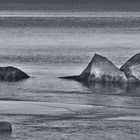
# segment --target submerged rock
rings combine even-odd
[[[126,82],[127,80],[126,76],[125,76],[124,72],[123,72],[119,69],[110,61],[106,58],[100,55],[96,54],[94,56],[86,68],[79,76],[74,76],[64,77],[62,78],[70,79],[74,79],[79,81],[92,82]]]
[[[1,133],[6,132],[12,132],[12,125],[8,122],[0,122],[0,133],[3,132]]]
[[[9,67],[0,67],[0,81],[10,81],[8,82],[13,81],[17,81],[22,80],[30,77],[24,72],[14,67],[7,66]]]
[[[126,62],[120,69],[121,70],[126,74],[126,78],[127,77],[129,82],[140,82],[140,53],[139,53],[135,55]]]

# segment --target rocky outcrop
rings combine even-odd
[[[0,67],[0,81],[7,81],[11,82],[12,81],[17,81],[22,80],[30,77],[24,72],[14,67]]]
[[[0,122],[0,133],[8,132],[12,132],[12,125],[8,122]]]
[[[121,82],[126,82],[127,80],[126,76],[125,76],[124,72],[119,69],[110,61],[106,58],[100,55],[96,54],[94,56],[84,71],[78,76],[62,77],[60,78],[70,79],[74,79],[79,81],[92,82],[114,82],[112,83]]]
[[[140,53],[137,54],[128,60],[128,61],[119,69],[125,73],[128,80],[128,82],[140,82]]]
[[[125,76],[124,72],[123,72],[119,69],[109,60],[105,57],[101,56],[97,54],[95,54],[93,59],[92,60],[90,71],[89,78],[88,76],[88,81],[93,82],[114,82],[112,83],[121,82],[126,82],[127,80],[126,76]]]

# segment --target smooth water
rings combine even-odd
[[[18,82],[0,82],[0,100],[36,101],[60,103],[95,105],[95,109],[88,113],[67,119],[54,119],[50,120],[45,116],[22,116],[14,115],[8,116],[1,115],[1,120],[7,120],[13,123],[14,129],[13,133],[8,135],[0,135],[0,137],[7,139],[12,139],[16,140],[23,139],[32,139],[36,140],[49,139],[67,139],[74,140],[78,139],[83,140],[102,140],[100,139],[126,140],[139,139],[140,133],[140,120],[135,120],[135,116],[139,118],[140,112],[140,85],[119,85],[107,84],[103,85],[97,84],[91,85],[87,85],[74,81],[59,79],[58,77],[63,76],[80,74],[92,58],[94,53],[98,53],[113,61],[115,65],[119,67],[127,61],[132,56],[140,51],[140,19],[139,12],[108,12],[104,13],[100,12],[73,13],[60,11],[62,13],[31,12],[27,12],[23,11],[19,12],[2,11],[0,14],[0,65],[5,66],[9,65],[17,67],[29,74],[33,78]],[[133,116],[131,120],[124,119],[124,121],[116,120],[105,120],[108,118],[125,117],[125,116],[129,117]],[[99,110],[96,106],[102,106]]]

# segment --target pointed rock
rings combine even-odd
[[[126,82],[127,80],[126,76],[125,76],[124,72],[123,72],[119,69],[110,61],[105,57],[101,56],[102,55],[95,54],[92,60],[92,63],[89,64],[92,65],[88,68],[90,68],[90,74],[88,78],[88,81],[93,82],[114,82],[112,83],[119,82]]]
[[[0,67],[0,81],[9,81],[9,82],[13,81],[17,81],[22,80],[28,78],[30,78],[26,73],[14,67],[9,67],[11,66],[7,67]]]
[[[140,53],[139,53],[135,55],[126,62],[120,69],[120,70],[124,71],[125,75],[126,73],[126,77],[127,77],[129,82],[140,82]]]
[[[84,70],[78,77],[79,77],[79,80],[83,81],[87,81],[88,77],[89,78],[91,71],[92,65],[94,61],[95,57],[99,56],[96,54],[95,54],[91,61],[90,61],[88,65]]]
[[[123,72],[119,69],[110,61],[106,58],[100,55],[96,54],[94,56],[88,65],[85,69],[79,76],[74,76],[62,77],[60,78],[71,79],[77,80],[83,82],[114,82],[112,83],[119,82],[127,82],[127,79],[124,73],[125,72]]]

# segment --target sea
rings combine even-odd
[[[60,79],[61,76],[79,75],[88,64],[96,52],[97,53],[106,57],[114,63],[119,68],[131,57],[140,51],[140,11],[102,11],[82,10],[74,11],[61,8],[58,10],[53,9],[43,10],[0,10],[0,66],[13,66],[22,70],[32,77],[31,78],[18,82],[0,82],[0,101],[23,101],[61,103],[65,104],[86,105],[92,105],[96,108],[86,114],[79,114],[76,116],[64,118],[53,118],[51,119],[44,115],[7,115],[9,114],[0,115],[0,120],[3,120],[11,122],[13,126],[13,132],[9,134],[0,134],[0,139],[5,140],[79,140],[140,140],[140,85],[122,85],[106,84],[102,85],[98,84],[88,85],[76,81]]]

